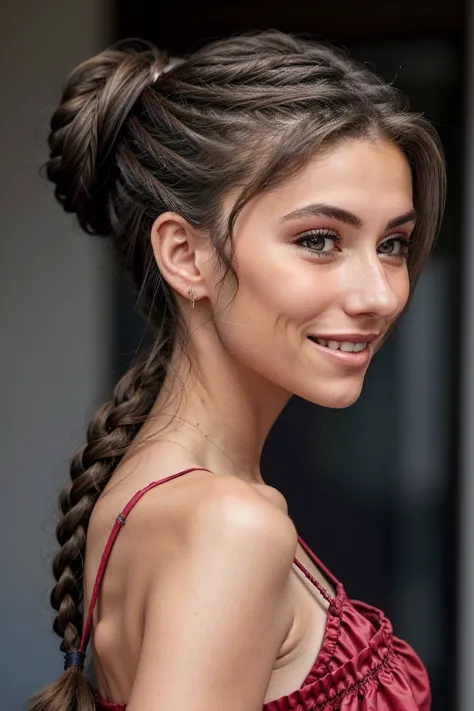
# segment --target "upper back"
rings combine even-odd
[[[150,595],[156,595],[156,582],[169,578],[174,566],[189,554],[188,566],[193,567],[193,556],[200,556],[201,569],[206,570],[205,558],[214,556],[227,530],[229,553],[232,557],[235,537],[254,539],[257,532],[258,539],[267,538],[272,541],[271,549],[275,558],[274,563],[289,571],[296,546],[296,532],[286,512],[283,497],[275,492],[257,488],[235,477],[198,470],[149,489],[132,508],[110,552],[94,615],[93,643],[96,671],[99,689],[106,698],[128,699],[135,680],[144,638],[146,613]],[[145,476],[129,476],[119,471],[118,481],[112,481],[95,506],[88,532],[85,573],[85,607],[87,611],[100,561],[115,520],[139,488],[148,483]],[[290,604],[281,620],[282,637],[291,624]],[[180,590],[167,587],[167,595],[177,596]],[[200,590],[213,582],[202,578],[199,583]]]

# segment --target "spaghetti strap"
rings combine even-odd
[[[327,577],[333,586],[336,587],[340,584],[336,577],[327,567],[316,555],[309,546],[303,539],[299,534],[298,537],[298,541],[310,558],[315,564],[318,569]]]
[[[96,577],[90,602],[87,617],[83,629],[79,651],[84,654],[89,640],[92,623],[93,614],[108,561],[111,551],[119,532],[125,523],[128,515],[133,508],[144,495],[150,490],[169,481],[194,471],[210,471],[206,469],[198,467],[194,467],[179,472],[160,480],[151,483],[139,491],[131,498],[122,511],[118,514],[104,550]]]
[[[331,605],[334,603],[334,598],[328,593],[324,587],[306,568],[306,567],[301,564],[299,560],[295,557],[293,562],[298,568],[306,577],[317,589],[323,598]]]
[[[336,598],[329,594],[322,584],[313,576],[299,560],[295,557],[293,562],[306,577],[317,589],[324,599],[332,606],[337,606],[337,596]],[[340,585],[337,579],[319,559],[302,538],[298,534],[298,541],[302,547],[319,570],[325,575],[338,591]]]

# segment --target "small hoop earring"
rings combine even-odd
[[[191,308],[195,309],[195,305],[197,298],[195,297],[197,297],[196,293],[192,287],[191,285],[188,289],[188,294],[190,298],[190,304]]]

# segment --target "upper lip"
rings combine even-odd
[[[313,339],[322,339],[328,341],[346,342],[361,343],[369,343],[377,339],[381,335],[378,333],[368,333],[364,334],[358,333],[353,333],[351,334],[310,334],[309,337]]]

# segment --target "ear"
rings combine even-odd
[[[192,288],[197,302],[208,295],[204,274],[201,266],[208,262],[209,242],[200,232],[192,227],[186,220],[176,213],[166,212],[159,216],[153,225],[151,232],[151,241],[156,262],[162,276],[174,290],[184,298],[189,301],[189,292]]]

